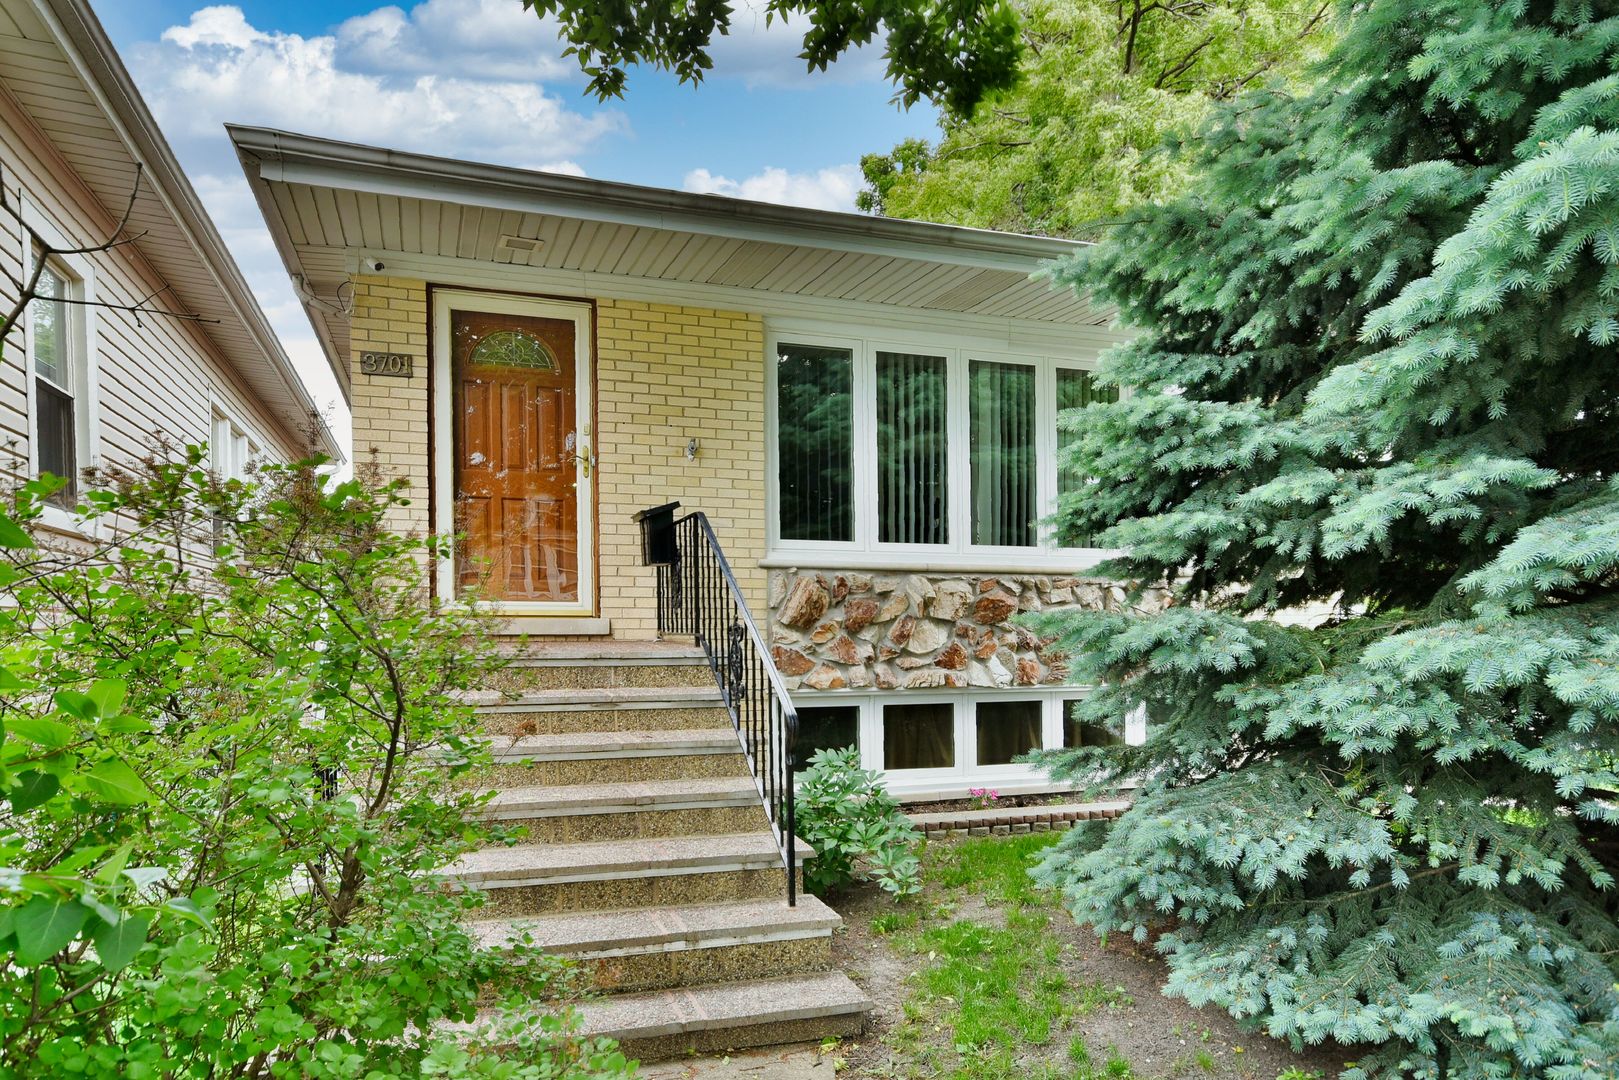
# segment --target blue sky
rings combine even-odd
[[[425,0],[400,5],[351,0],[252,0],[212,5],[161,0],[94,0],[98,13],[301,371],[322,402],[337,396],[223,133],[224,122],[258,124],[411,150],[660,186],[836,209],[853,209],[860,155],[934,132],[934,112],[922,106],[906,112],[891,104],[878,46],[847,56],[826,73],[806,74],[796,58],[803,24],[766,27],[745,0],[737,0],[732,34],[714,47],[715,72],[696,90],[658,72],[632,71],[625,99],[600,104],[587,95],[575,61],[561,56],[554,28],[523,10],[520,0]],[[347,433],[347,418],[334,414],[334,426]]]

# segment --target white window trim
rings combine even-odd
[[[972,691],[933,691],[900,690],[875,692],[860,690],[802,692],[793,697],[795,708],[852,707],[859,709],[857,733],[861,767],[879,773],[888,789],[897,795],[961,792],[976,786],[997,787],[1007,793],[1057,787],[1045,771],[1026,764],[984,765],[977,764],[976,706],[980,701],[1041,701],[1041,746],[1045,749],[1061,749],[1063,728],[1062,701],[1087,696],[1093,688],[1082,684],[1053,686],[990,688]],[[889,705],[924,704],[949,703],[953,708],[957,763],[950,768],[889,770],[884,759],[883,706]],[[1125,743],[1138,746],[1146,740],[1145,714],[1134,714],[1126,721]]]
[[[95,266],[84,254],[51,255],[50,260],[64,271],[75,303],[67,305],[71,350],[77,470],[81,472],[100,465],[99,346]],[[38,413],[31,313],[25,309],[24,381],[27,413],[28,475],[37,477],[39,469]],[[26,196],[19,205],[23,221],[52,247],[67,248],[77,246]],[[94,535],[95,530],[83,527],[72,512],[52,504],[43,505],[39,522],[50,529],[82,535]],[[29,280],[41,254],[34,250],[32,239],[24,232],[21,237],[20,264],[24,281]]]
[[[815,566],[830,569],[902,569],[935,571],[1078,572],[1094,566],[1115,554],[1110,548],[1057,548],[1047,520],[1056,510],[1056,370],[1097,370],[1094,357],[1009,351],[992,343],[959,337],[777,321],[768,322],[765,337],[767,552],[761,564],[767,567]],[[852,484],[854,525],[852,541],[804,541],[781,537],[777,360],[781,344],[798,344],[848,350],[852,357]],[[944,356],[947,364],[948,483],[950,543],[940,545],[883,543],[878,540],[878,488],[875,384],[876,354],[880,351]],[[1036,498],[1041,520],[1037,545],[1029,548],[971,544],[971,499],[969,365],[972,360],[1032,366],[1036,373]]]
[[[210,468],[215,464],[215,444],[218,425],[221,420],[232,426],[233,434],[246,439],[247,455],[243,460],[244,472],[243,476],[226,478],[247,479],[245,467],[254,463],[269,460],[270,456],[266,443],[254,426],[245,422],[238,411],[225,402],[215,393],[210,396],[208,439],[210,451]]]

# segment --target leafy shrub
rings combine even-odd
[[[861,769],[855,749],[825,749],[815,752],[799,783],[796,798],[796,830],[818,853],[804,868],[807,888],[821,895],[859,880],[872,880],[896,899],[914,894],[921,888],[920,863],[914,850],[921,835],[900,811],[897,802],[880,783],[877,773]]]
[[[422,563],[436,543],[398,536],[384,527],[401,491],[370,476],[341,484],[320,479],[311,463],[266,471],[259,486],[215,482],[198,447],[175,460],[157,456],[130,472],[102,477],[80,511],[84,540],[68,544],[27,528],[60,482],[31,482],[9,495],[0,523],[0,889],[0,1077],[395,1077],[586,1077],[626,1071],[612,1046],[571,1036],[566,1014],[517,1019],[516,1005],[566,991],[565,969],[530,946],[483,951],[463,926],[481,895],[435,885],[433,872],[491,837],[472,814],[482,799],[457,782],[488,757],[458,692],[481,684],[495,662],[477,621],[434,606],[422,587]],[[475,1023],[479,999],[513,1006],[491,1022]],[[468,1033],[453,1037],[441,1021],[471,1023]]]

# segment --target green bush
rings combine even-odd
[[[859,880],[873,881],[897,899],[917,893],[921,888],[920,865],[915,850],[920,834],[899,810],[898,804],[882,785],[876,773],[860,768],[857,750],[852,749],[825,749],[815,752],[799,782],[796,799],[797,831],[818,853],[805,867],[806,886],[813,892],[821,895]]]
[[[611,1045],[573,1037],[565,1009],[554,1016],[530,1003],[566,992],[566,969],[529,946],[483,951],[463,926],[482,898],[438,884],[434,872],[492,835],[471,813],[483,799],[457,782],[488,757],[458,692],[481,684],[495,663],[478,621],[434,605],[422,587],[422,565],[435,543],[392,534],[384,521],[403,502],[398,487],[367,477],[339,484],[318,477],[312,463],[266,471],[258,485],[215,482],[201,447],[98,480],[80,508],[82,539],[70,543],[30,525],[60,482],[30,482],[8,495],[0,521],[0,1027],[0,1077],[579,1077],[623,1074],[627,1067]],[[510,1006],[479,1023],[479,1001]],[[443,1021],[469,1025],[452,1036]]]

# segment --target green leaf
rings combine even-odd
[[[79,778],[80,785],[103,801],[119,805],[133,805],[148,801],[151,796],[147,785],[121,758],[111,758],[97,764]]]
[[[78,719],[90,721],[96,719],[98,709],[93,699],[85,694],[74,691],[62,690],[54,694],[54,702],[60,710]]]
[[[127,966],[145,942],[152,921],[149,915],[127,915],[115,924],[102,923],[94,933],[93,940],[102,966],[109,971],[116,972]]]
[[[93,683],[87,696],[96,706],[98,715],[102,717],[113,717],[118,715],[126,698],[127,686],[122,680],[102,679]]]
[[[60,781],[53,775],[32,770],[18,774],[20,783],[10,791],[9,798],[14,813],[21,813],[34,808],[48,801],[61,789]]]
[[[134,883],[137,890],[142,890],[167,878],[168,872],[166,868],[158,866],[130,867],[120,871]]]
[[[35,547],[34,541],[19,525],[6,515],[0,513],[0,547],[18,549],[27,549]]]
[[[29,686],[8,668],[0,664],[0,692],[11,692],[29,689]]]
[[[211,920],[193,900],[185,897],[174,897],[165,902],[165,907],[181,915],[206,930],[212,928]]]
[[[123,872],[133,849],[133,841],[127,841],[118,848],[98,869],[95,875],[95,881],[105,885],[112,885]]]
[[[60,722],[38,717],[17,717],[8,722],[7,727],[10,732],[19,737],[51,749],[60,749],[71,745],[74,740],[74,732],[72,728]]]
[[[90,914],[90,910],[75,899],[70,900],[41,896],[31,900],[16,911],[14,927],[18,940],[15,955],[17,962],[25,966],[35,966],[55,955],[75,939]]]

